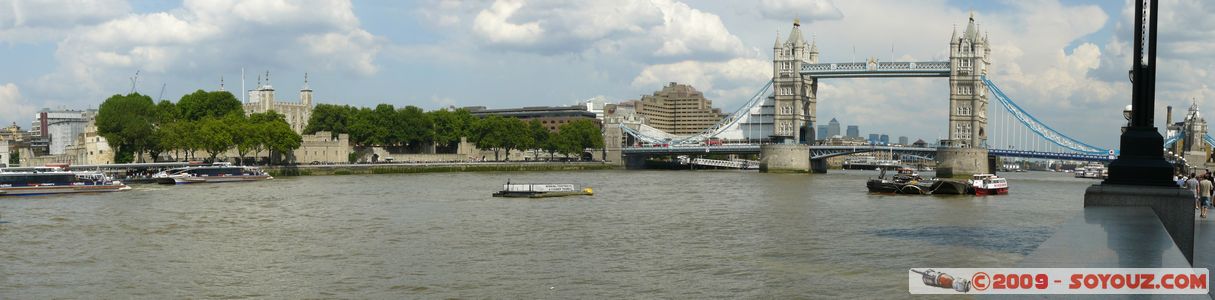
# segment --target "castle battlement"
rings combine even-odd
[[[305,74],[304,84],[299,93],[299,102],[280,102],[275,100],[275,90],[270,84],[270,75],[267,71],[264,83],[259,76],[257,88],[247,91],[248,99],[243,105],[246,114],[261,113],[272,110],[283,115],[288,123],[298,133],[302,133],[304,128],[310,118],[312,110],[312,89],[308,86],[307,74]]]

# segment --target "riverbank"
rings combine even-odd
[[[372,164],[313,165],[283,166],[264,167],[264,169],[273,176],[308,176],[341,175],[385,174],[410,173],[467,172],[536,171],[608,170],[622,167],[602,162],[461,162],[459,163],[406,163]]]

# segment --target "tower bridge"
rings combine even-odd
[[[821,160],[831,156],[877,151],[913,151],[936,160],[939,174],[946,176],[988,172],[990,156],[1095,161],[1111,161],[1118,151],[1094,146],[1069,136],[1049,126],[1021,107],[988,76],[992,64],[988,36],[980,30],[972,14],[963,30],[954,29],[949,41],[949,61],[899,61],[883,62],[873,57],[863,62],[821,62],[816,40],[806,41],[797,19],[787,37],[777,36],[773,48],[773,77],[739,108],[716,125],[690,136],[676,136],[655,131],[642,125],[608,124],[605,134],[610,141],[621,140],[622,146],[617,154],[623,156],[621,161],[634,161],[641,157],[666,153],[760,153],[764,171],[820,171]],[[931,154],[923,154],[929,150],[906,147],[861,146],[851,150],[833,149],[810,145],[815,139],[813,129],[817,121],[818,81],[840,78],[909,78],[948,78],[948,102],[947,137],[939,141]],[[726,148],[707,147],[709,140],[724,141]],[[683,147],[697,144],[704,147]],[[650,147],[635,147],[643,144]]]

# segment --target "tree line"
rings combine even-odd
[[[137,93],[110,96],[99,108],[96,123],[99,134],[107,140],[114,152],[114,162],[119,163],[130,163],[146,154],[154,159],[168,153],[173,161],[197,159],[196,152],[201,151],[206,153],[208,161],[214,161],[218,155],[235,148],[243,165],[246,155],[267,150],[278,153],[289,153],[301,146],[302,138],[290,128],[283,115],[270,111],[246,116],[240,100],[227,91],[210,92],[200,90],[183,96],[176,103],[165,100],[154,102],[150,97]]]
[[[561,125],[556,132],[551,132],[538,120],[525,121],[517,118],[494,116],[479,118],[464,109],[449,110],[443,109],[426,112],[416,106],[408,106],[398,109],[389,104],[379,104],[373,108],[344,105],[317,104],[304,131],[308,135],[326,130],[335,135],[343,133],[348,134],[352,143],[357,146],[401,147],[416,150],[432,143],[440,152],[454,152],[462,136],[481,149],[493,149],[497,161],[501,152],[505,151],[507,161],[511,150],[543,150],[553,158],[556,154],[578,155],[588,148],[603,148],[603,141],[600,129],[592,120],[577,120]]]

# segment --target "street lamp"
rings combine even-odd
[[[1133,105],[1128,105],[1123,109],[1123,114],[1124,118],[1128,121],[1128,126],[1130,125],[1130,121],[1132,117],[1133,109]]]
[[[1148,8],[1143,1],[1136,1],[1134,44],[1134,58],[1132,68],[1129,74],[1132,85],[1132,106],[1124,110],[1124,115],[1129,121],[1120,138],[1121,155],[1109,165],[1109,176],[1103,183],[1126,185],[1171,186],[1176,183],[1170,180],[1173,173],[1173,168],[1164,157],[1163,139],[1153,122],[1156,75],[1158,0],[1151,0]]]

